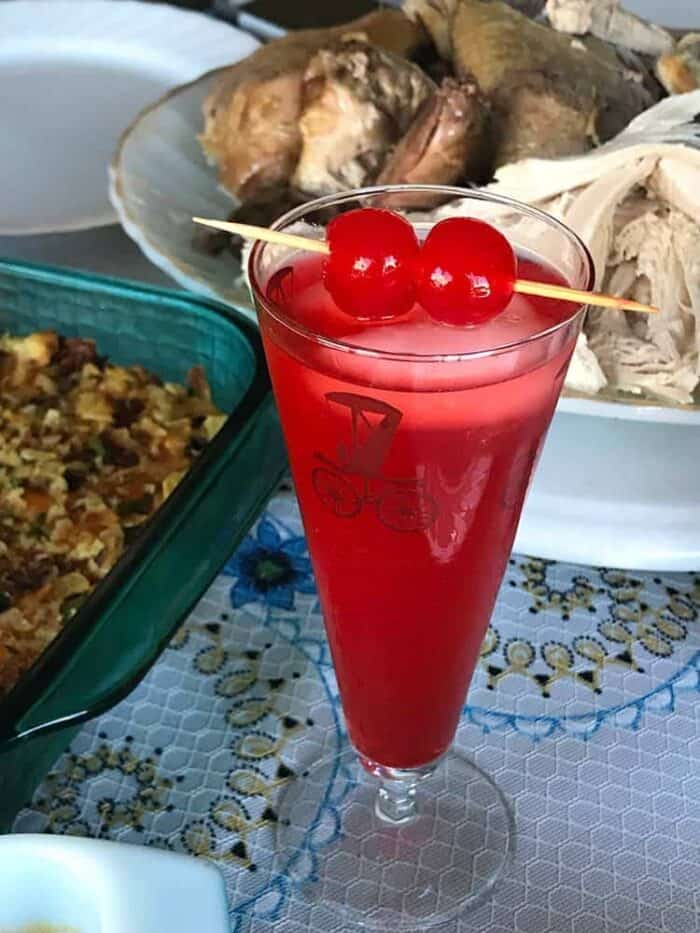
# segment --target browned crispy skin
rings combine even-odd
[[[377,180],[377,184],[440,184],[449,185],[462,180],[482,181],[485,167],[484,158],[487,142],[488,106],[474,79],[456,80],[448,77],[421,108],[408,131],[391,154]],[[416,203],[426,207],[425,195],[419,195]]]
[[[681,38],[673,51],[662,56],[657,63],[657,74],[662,84],[670,94],[685,93],[700,89],[700,33],[694,32],[686,35]]]
[[[657,68],[658,73],[665,87],[673,94],[686,93],[696,90],[700,87],[700,68],[697,77],[687,63],[675,55],[665,55],[660,58]]]
[[[218,165],[221,184],[242,200],[253,197],[262,191],[287,184],[297,164],[302,144],[299,122],[302,106],[302,81],[309,61],[320,48],[348,33],[364,35],[369,41],[398,55],[409,55],[425,41],[425,32],[398,10],[382,9],[343,26],[327,29],[299,31],[269,43],[224,72],[203,106],[204,128],[200,141],[207,156]]]
[[[500,1],[460,0],[452,21],[451,44],[455,69],[458,74],[474,75],[492,103],[497,136],[496,164],[502,164],[530,156],[560,156],[584,151],[596,142],[619,132],[630,120],[653,103],[651,95],[622,65],[609,63],[574,39],[535,22]]]
[[[292,184],[307,195],[331,194],[374,182],[391,149],[409,126],[420,107],[435,89],[435,85],[419,67],[366,41],[339,40],[319,50],[310,61],[304,77],[301,123],[302,147]]]
[[[218,165],[220,181],[225,188],[242,200],[255,196],[261,191],[285,182],[294,170],[300,149],[298,122],[301,108],[301,69],[294,69],[266,78],[245,80],[231,96],[225,110],[212,107],[202,141],[205,151]]]

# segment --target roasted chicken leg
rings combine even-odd
[[[406,60],[359,39],[338,40],[318,51],[311,60],[304,75],[302,112],[300,122],[302,141],[301,151],[293,178],[293,186],[309,195],[331,194],[350,188],[356,188],[375,181],[392,147],[407,130],[419,109],[436,87],[421,69]]]
[[[389,157],[377,180],[377,184],[438,184],[449,185],[459,181],[488,181],[489,162],[488,157],[488,106],[475,81],[468,78],[460,80],[446,78],[435,92],[424,102],[409,129]],[[417,202],[421,208],[427,206],[425,195],[420,195]]]
[[[347,33],[362,35],[372,42],[398,55],[409,55],[426,40],[424,31],[398,10],[383,9],[346,25],[331,29],[299,31],[263,46],[249,57],[224,71],[203,107],[204,127],[200,142],[208,158],[218,166],[220,183],[240,200],[254,198],[263,192],[287,184],[296,166],[303,145],[299,124],[302,108],[302,84],[309,61],[317,51]]]

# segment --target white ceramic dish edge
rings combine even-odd
[[[215,168],[207,164],[196,138],[199,129],[202,102],[221,69],[213,69],[198,78],[170,92],[144,109],[122,134],[109,167],[109,196],[123,228],[150,260],[186,289],[224,303],[236,305],[255,321],[255,315],[247,289],[239,283],[239,268],[232,258],[208,256],[192,247],[193,226],[192,215],[226,216],[234,204],[232,197],[219,186]],[[167,163],[167,176],[163,177],[152,166],[158,160],[160,166]],[[188,174],[191,183],[183,189],[181,180]]]
[[[216,868],[205,860],[143,846],[67,836],[51,836],[43,834],[19,834],[0,837],[0,929],[11,931],[37,923],[69,928],[81,933],[187,933],[228,933],[230,921],[223,877]]]
[[[700,407],[684,408],[677,406],[666,406],[646,401],[615,401],[591,396],[587,397],[562,395],[557,406],[559,411],[574,415],[614,419],[628,421],[662,423],[693,426],[700,427]]]

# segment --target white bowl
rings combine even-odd
[[[700,569],[700,483],[697,472],[700,461],[700,429],[696,421],[685,422],[671,409],[654,410],[659,417],[627,417],[636,408],[614,403],[589,402],[594,413],[572,413],[565,398],[556,413],[524,509],[516,541],[516,550],[548,559],[634,570],[689,571]]]
[[[19,932],[34,925],[57,927],[63,933],[169,933],[228,933],[230,926],[223,878],[217,869],[203,860],[150,848],[76,837],[33,834],[0,836],[0,930]]]

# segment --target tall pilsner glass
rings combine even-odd
[[[379,324],[356,321],[336,309],[322,282],[323,256],[257,242],[250,258],[250,273],[269,366],[325,620],[352,749],[312,764],[289,785],[279,805],[279,863],[290,871],[298,858],[313,857],[315,864],[302,895],[369,929],[423,929],[456,915],[494,884],[513,850],[514,825],[508,804],[492,780],[451,745],[514,539],[528,484],[556,404],[584,314],[581,306],[517,295],[496,319],[475,327],[450,327],[432,322],[418,307],[408,317]],[[402,206],[422,238],[434,222],[415,210],[422,200],[461,199],[460,212],[493,223],[507,236],[519,256],[519,277],[557,281],[583,289],[592,287],[592,261],[579,239],[560,222],[530,207],[479,192],[418,186],[355,191],[306,204],[277,221],[275,228],[324,239],[324,222],[335,212],[361,206]],[[330,805],[338,828],[324,845],[302,853],[311,824]],[[339,775],[347,777],[344,795],[333,789]]]

